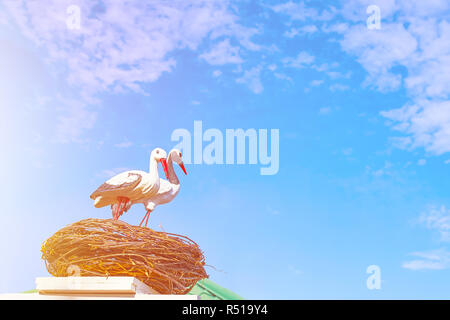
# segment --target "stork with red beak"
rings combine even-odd
[[[94,206],[99,208],[110,205],[112,209],[113,219],[117,220],[124,212],[128,211],[132,204],[142,202],[141,200],[151,197],[157,194],[160,187],[160,180],[158,172],[158,163],[162,164],[166,176],[169,180],[169,174],[166,161],[167,155],[166,151],[160,148],[156,148],[151,152],[150,159],[149,172],[137,170],[125,171],[111,178],[100,186],[98,189],[91,194],[90,198],[95,200]]]
[[[181,168],[186,175],[187,173],[182,160],[182,156],[181,152],[177,149],[172,149],[169,153],[167,160],[168,176],[168,180],[160,179],[159,189],[157,193],[146,198],[144,198],[138,201],[143,203],[147,211],[147,213],[142,220],[139,226],[141,226],[145,219],[145,226],[147,226],[148,221],[150,213],[154,210],[156,206],[170,202],[176,197],[179,192],[180,188],[180,183],[173,167],[173,162],[177,163]]]

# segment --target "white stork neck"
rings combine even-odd
[[[149,169],[149,173],[152,178],[156,178],[159,179],[158,167],[158,163],[154,157],[151,157],[150,160]]]
[[[168,179],[170,183],[175,184],[179,184],[179,181],[177,176],[175,172],[173,167],[173,163],[171,153],[170,153],[167,160],[168,172],[169,177]]]

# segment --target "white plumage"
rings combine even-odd
[[[180,183],[176,174],[173,167],[173,162],[175,162],[181,167],[185,174],[187,174],[184,165],[182,161],[182,155],[180,151],[176,149],[172,149],[169,153],[167,160],[168,176],[168,181],[160,178],[159,188],[158,192],[155,194],[142,199],[136,202],[143,203],[147,211],[147,212],[140,224],[141,226],[146,218],[145,227],[147,224],[150,213],[154,210],[156,206],[167,203],[171,201],[176,197],[179,192],[180,188]]]
[[[110,205],[113,210],[113,218],[117,220],[120,216],[130,208],[133,203],[139,202],[156,194],[160,188],[160,180],[158,172],[158,164],[160,161],[168,178],[167,164],[166,161],[167,154],[162,148],[155,148],[152,152],[150,158],[150,169],[148,173],[140,170],[132,170],[121,173],[111,178],[100,186],[96,191],[91,194],[91,199],[95,200],[94,206],[98,208]]]

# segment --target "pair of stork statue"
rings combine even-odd
[[[123,213],[128,211],[133,204],[142,203],[147,211],[139,226],[143,225],[145,219],[145,228],[147,225],[150,213],[154,210],[156,206],[167,203],[173,200],[179,192],[180,184],[177,176],[173,167],[173,162],[177,163],[186,175],[186,170],[182,161],[182,155],[180,151],[176,149],[172,149],[167,156],[166,151],[160,148],[155,148],[151,153],[150,157],[149,172],[137,170],[132,170],[123,172],[111,178],[104,183],[95,191],[91,194],[90,198],[94,200],[94,207],[99,208],[110,205],[112,210],[113,219],[117,221]],[[158,169],[158,163],[162,164],[167,180],[159,178]]]

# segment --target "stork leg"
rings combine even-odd
[[[140,228],[142,226],[142,224],[148,215],[148,210],[147,212],[144,216],[142,220],[139,225]]]
[[[113,220],[117,220],[118,219],[117,215],[118,217],[119,205],[120,204],[117,204],[112,213],[113,213]]]
[[[145,227],[147,227],[148,219],[149,221],[150,212],[148,209],[147,214],[147,218],[145,223]]]
[[[139,223],[139,227],[141,227],[143,222],[145,221],[143,220],[146,220],[145,225],[145,227],[147,227],[148,219],[149,219],[150,211],[148,210],[146,214],[144,216],[140,224]]]
[[[117,207],[114,213],[113,214],[113,218],[114,220],[118,220],[119,218],[123,213],[128,203],[129,200],[130,202],[129,198],[125,197],[117,197],[118,202]]]
[[[123,213],[124,209],[124,204],[125,200],[121,199],[120,198],[118,206],[117,221]]]

